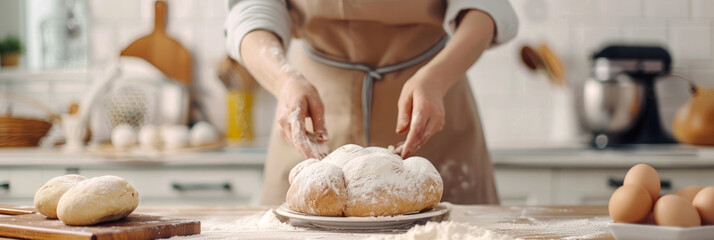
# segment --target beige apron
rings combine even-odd
[[[420,55],[439,42],[445,35],[442,25],[446,3],[442,0],[290,0],[290,10],[295,38],[303,39],[308,48],[323,57],[342,62],[358,63],[375,68],[401,63]],[[493,171],[476,106],[468,81],[464,78],[451,87],[444,100],[446,117],[443,130],[432,137],[415,155],[422,156],[432,161],[444,180],[444,194],[442,201],[464,204],[499,204],[493,178]],[[321,63],[310,57],[304,47],[294,43],[289,52],[290,63],[316,86],[326,108],[325,118],[330,139],[328,143],[331,150],[348,143],[365,145],[366,141],[363,120],[362,106],[365,72],[335,67]],[[369,145],[385,147],[405,140],[406,135],[396,135],[397,103],[402,86],[428,60],[402,70],[385,74],[373,83],[369,136]],[[285,195],[289,186],[287,179],[290,169],[305,158],[281,137],[275,124],[271,135],[265,169],[265,185],[262,198],[262,204],[278,205],[285,201]]]

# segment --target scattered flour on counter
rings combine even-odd
[[[286,223],[281,222],[274,213],[273,209],[270,209],[258,220],[257,225],[260,230],[271,230],[294,231],[299,231],[303,230],[303,229],[292,226]]]
[[[289,224],[281,222],[274,213],[273,208],[262,214],[257,214],[238,219],[230,230],[251,231],[265,231],[269,230],[278,231],[304,231],[304,229],[292,226]]]
[[[516,239],[506,235],[502,235],[490,230],[485,229],[477,226],[473,226],[462,223],[449,221],[439,223],[433,222],[428,222],[424,225],[416,225],[405,233],[396,235],[379,235],[368,238],[368,240],[514,240]]]
[[[611,222],[610,217],[598,217],[586,219],[547,220],[547,221],[540,220],[530,217],[523,217],[513,222],[503,222],[485,226],[487,228],[499,232],[516,232],[520,235],[539,234],[546,234],[552,236],[558,236],[564,239],[594,239],[599,238],[607,234],[607,223]]]
[[[235,232],[258,231],[305,231],[305,229],[292,226],[289,224],[281,222],[274,213],[275,212],[271,209],[264,213],[246,216],[237,220],[233,223],[220,223],[207,220],[202,223],[202,232]]]

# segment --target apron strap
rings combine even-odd
[[[441,40],[426,51],[412,58],[405,61],[377,68],[374,68],[364,64],[357,63],[343,62],[327,58],[313,51],[307,44],[302,44],[307,53],[312,59],[329,66],[345,69],[361,71],[365,73],[363,80],[362,95],[362,101],[363,123],[366,147],[370,145],[370,136],[372,99],[373,91],[374,81],[382,79],[383,75],[405,69],[418,64],[436,55],[445,45],[448,40],[448,36],[444,36]]]

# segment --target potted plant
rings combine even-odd
[[[18,37],[9,35],[0,42],[0,62],[2,66],[15,66],[19,65],[19,61],[20,55],[24,50],[24,48],[21,42]]]

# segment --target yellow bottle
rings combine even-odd
[[[250,90],[228,90],[226,97],[227,117],[226,138],[230,144],[240,144],[252,141],[254,137],[253,133],[252,114],[253,92]]]

